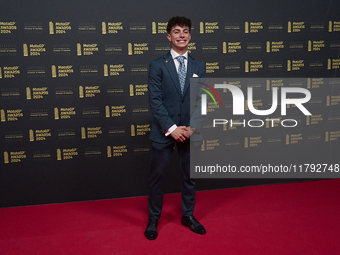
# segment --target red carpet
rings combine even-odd
[[[155,241],[148,241],[143,234],[147,221],[147,197],[130,198],[61,204],[0,209],[0,255],[59,254],[95,255],[118,254],[209,254],[327,254],[340,254],[340,179],[273,185],[198,192],[195,215],[207,229],[207,234],[202,236],[195,234],[180,224],[181,209],[180,202],[180,194],[165,195],[164,208],[159,225],[159,236]]]

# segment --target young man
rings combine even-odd
[[[193,214],[195,203],[195,180],[190,178],[190,138],[194,132],[198,134],[201,127],[197,124],[194,126],[190,126],[190,77],[206,77],[205,69],[205,65],[188,55],[187,48],[191,38],[191,20],[184,17],[177,17],[170,18],[167,27],[167,37],[171,44],[172,48],[170,52],[150,63],[148,85],[150,107],[154,117],[150,137],[152,142],[151,157],[151,173],[149,187],[149,196],[148,200],[149,210],[149,221],[144,234],[150,241],[158,237],[157,226],[161,214],[163,202],[163,192],[167,167],[171,159],[171,156],[175,143],[179,154],[182,179],[182,206],[183,214],[181,220],[182,225],[188,226],[194,232],[198,234],[205,234],[206,230],[195,218]]]

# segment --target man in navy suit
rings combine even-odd
[[[183,214],[181,220],[182,225],[187,226],[194,232],[198,234],[205,234],[206,230],[196,219],[193,215],[195,203],[195,180],[190,177],[190,154],[195,150],[199,150],[202,138],[200,132],[202,122],[192,120],[200,118],[193,118],[195,105],[190,105],[194,100],[190,100],[190,77],[206,77],[205,69],[205,65],[188,55],[187,48],[191,38],[191,20],[184,17],[176,17],[170,19],[167,26],[167,38],[171,42],[172,48],[170,52],[150,63],[148,85],[150,107],[154,118],[150,135],[150,140],[152,141],[151,158],[151,173],[149,187],[149,196],[148,200],[149,210],[149,221],[144,234],[150,240],[157,238],[158,234],[157,229],[157,225],[161,214],[163,202],[163,192],[164,188],[166,171],[170,161],[172,152],[176,144],[179,156],[182,179],[182,206]],[[193,139],[196,145],[193,149]],[[190,150],[190,140],[192,141],[191,146]]]

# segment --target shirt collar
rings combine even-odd
[[[174,59],[179,56],[182,56],[179,54],[176,52],[171,48],[170,53],[173,59]],[[188,59],[188,51],[187,51],[182,55],[183,57],[184,55],[185,59]]]

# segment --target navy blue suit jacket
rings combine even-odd
[[[190,100],[190,90],[193,97],[194,95],[196,98],[199,92],[196,88],[190,88],[190,79],[195,74],[199,77],[206,78],[205,65],[188,55],[187,72],[183,95],[181,92],[179,80],[176,68],[170,52],[165,55],[151,62],[149,69],[148,88],[150,108],[154,117],[150,135],[150,140],[157,143],[167,143],[174,139],[170,136],[165,136],[166,131],[173,125],[182,126],[190,126],[190,124],[200,131],[201,129],[202,121],[200,111],[200,97],[195,100]],[[193,140],[202,140],[201,132],[194,132],[190,139]]]

